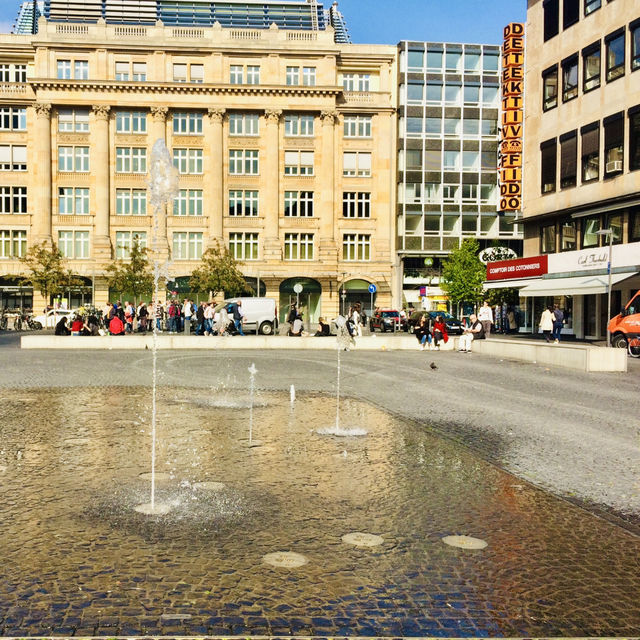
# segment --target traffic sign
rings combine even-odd
[[[376,293],[377,289],[376,285],[374,284],[370,284],[368,288],[368,290],[371,294]]]

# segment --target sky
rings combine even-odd
[[[345,17],[350,34],[354,43],[384,44],[396,44],[402,40],[459,42],[489,44],[501,44],[503,27],[510,22],[525,22],[527,0],[339,0],[339,8]],[[0,32],[10,32],[20,4],[20,0],[0,0]],[[326,9],[333,0],[321,0]]]

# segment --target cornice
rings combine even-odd
[[[337,96],[343,93],[343,88],[336,86],[317,86],[259,85],[241,85],[177,83],[124,82],[108,81],[83,81],[36,78],[30,80],[29,84],[34,90],[43,89],[71,91],[114,91],[126,93],[163,93],[186,94],[219,95],[273,95],[296,96]]]

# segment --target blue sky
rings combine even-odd
[[[345,16],[353,41],[357,43],[395,44],[401,40],[420,40],[497,44],[501,42],[503,26],[510,22],[525,22],[526,0],[339,0],[339,8]],[[9,32],[20,4],[19,0],[0,0],[0,32]],[[323,0],[326,8],[333,0]]]

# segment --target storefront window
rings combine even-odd
[[[582,220],[582,242],[581,244],[582,248],[587,248],[597,246],[599,236],[595,233],[600,230],[600,218],[597,216],[586,218]]]

